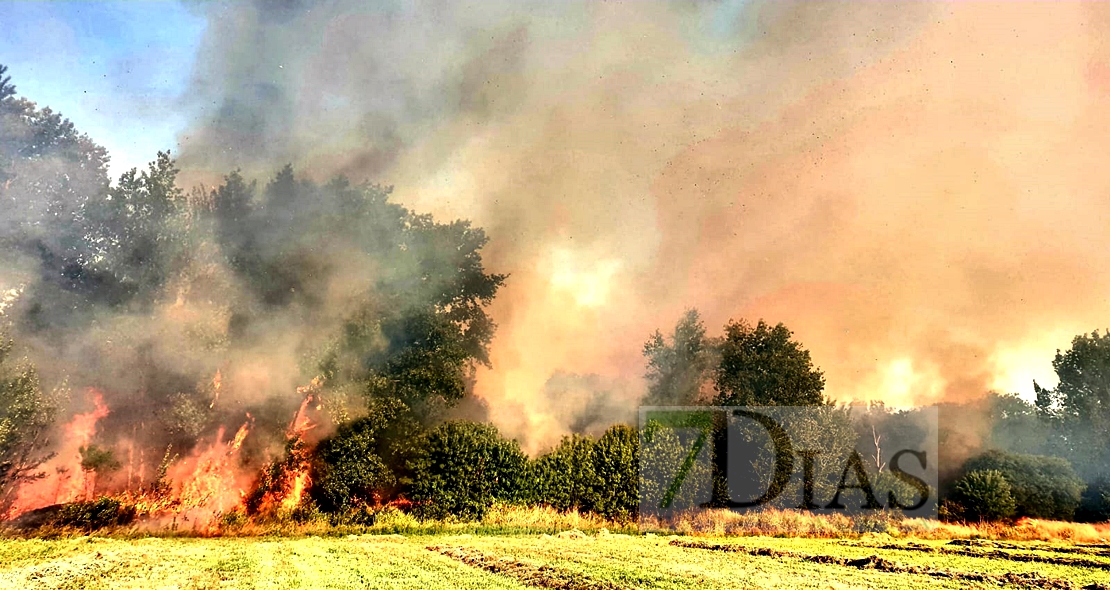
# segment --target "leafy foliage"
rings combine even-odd
[[[676,325],[669,341],[657,330],[643,346],[643,355],[647,358],[648,371],[646,377],[648,381],[648,391],[642,405],[691,405],[704,401],[703,390],[707,384],[716,359],[716,343],[706,336],[706,330],[697,310],[688,310]]]
[[[721,360],[716,375],[716,404],[738,406],[791,406],[820,405],[826,403],[823,396],[824,378],[820,370],[813,366],[809,352],[791,338],[793,333],[780,323],[773,327],[760,320],[754,327],[742,320],[729,322],[725,329],[725,336],[720,349]]]
[[[93,501],[71,503],[64,506],[55,518],[54,526],[79,528],[90,531],[113,526],[120,526],[129,524],[135,520],[137,515],[134,507],[123,503],[113,498],[100,498]]]
[[[995,470],[977,470],[969,472],[957,482],[954,490],[953,499],[961,509],[963,517],[968,520],[995,521],[1010,518],[1015,514],[1016,504],[1009,484],[1001,471]]]
[[[564,438],[554,449],[536,459],[531,466],[531,473],[534,489],[534,501],[548,505],[560,511],[575,509],[584,511],[593,509],[595,502],[594,494],[600,483],[600,479],[595,471],[594,454],[596,443],[591,437],[575,434]]]
[[[368,417],[342,425],[335,435],[321,442],[315,450],[313,459],[313,496],[322,511],[339,512],[361,505],[371,504],[383,497],[385,491],[395,484],[396,480],[393,473],[379,456],[383,424],[374,417]]]
[[[426,434],[410,464],[413,481],[410,490],[410,496],[417,506],[416,511],[421,517],[442,518],[449,515],[464,518],[481,518],[494,501],[519,501],[522,497],[527,460],[515,441],[503,439],[493,425],[468,422],[451,421],[434,428]]]
[[[554,449],[536,458],[529,469],[533,484],[530,501],[564,511],[573,510],[593,512],[610,519],[628,520],[637,514],[639,502],[639,435],[635,428],[623,425],[613,425],[596,441],[590,437],[576,434],[564,438]]]
[[[1110,480],[1103,479],[1089,483],[1082,495],[1079,507],[1076,511],[1076,520],[1083,522],[1110,522]]]
[[[1085,485],[1065,458],[1007,453],[1000,451],[990,451],[968,460],[963,469],[966,474],[975,471],[998,471],[1011,486],[1017,516],[1071,520],[1079,504]]]
[[[1089,334],[1078,335],[1073,339],[1071,349],[1062,353],[1058,351],[1052,363],[1060,384],[1052,391],[1036,386],[1038,408],[1056,428],[1056,442],[1061,454],[1071,460],[1074,465],[1091,480],[1110,477],[1110,333],[1100,334],[1097,330]]]
[[[637,430],[625,425],[613,425],[598,440],[594,448],[594,471],[597,483],[594,495],[594,511],[604,517],[619,520],[627,520],[638,514],[639,494],[639,436]]]

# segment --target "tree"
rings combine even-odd
[[[97,479],[121,468],[121,464],[115,457],[111,450],[94,445],[79,447],[80,463],[81,468],[85,475],[86,500],[92,500],[95,494]]]
[[[643,355],[647,358],[648,370],[646,376],[648,383],[648,391],[642,405],[690,405],[706,401],[705,391],[716,355],[715,343],[706,336],[706,330],[697,310],[691,309],[686,312],[676,325],[668,341],[658,329],[643,346]]]
[[[725,329],[725,336],[720,348],[720,362],[715,375],[716,396],[714,402],[718,405],[741,406],[793,406],[820,405],[826,403],[823,395],[824,379],[822,372],[812,365],[809,352],[790,337],[794,334],[781,323],[771,327],[762,320],[754,327],[744,321],[729,321]]]
[[[1110,480],[1104,479],[1090,482],[1082,497],[1079,507],[1076,511],[1076,520],[1083,522],[1103,522],[1110,521]]]
[[[434,518],[454,517],[481,519],[494,501],[516,501],[521,499],[527,460],[516,442],[502,438],[496,428],[488,424],[451,421],[439,426],[427,433],[419,446],[419,451],[410,463],[412,481],[409,498],[416,503],[417,514],[423,517]]]
[[[89,256],[86,271],[109,279],[101,282],[113,291],[102,289],[97,298],[112,304],[121,304],[137,298],[150,303],[171,273],[171,255],[180,239],[168,222],[183,204],[182,191],[175,185],[178,168],[168,152],[158,152],[156,159],[143,172],[133,169],[124,173],[106,195],[88,199],[81,213]]]
[[[978,470],[969,472],[957,482],[952,499],[957,503],[965,520],[994,521],[1010,518],[1015,514],[1016,504],[1011,492],[1011,487],[1002,473],[997,470]]]
[[[983,401],[989,414],[987,418],[991,427],[989,441],[983,446],[1019,453],[1033,454],[1044,453],[1048,450],[1051,437],[1051,425],[1038,411],[1037,407],[1014,394],[1004,394],[990,393]]]
[[[13,366],[10,362],[14,342],[0,333],[0,516],[7,512],[15,498],[15,492],[22,483],[43,477],[37,468],[51,456],[45,452],[47,431],[53,421],[56,408],[51,399],[42,392],[35,368],[25,362]]]
[[[1071,349],[1063,353],[1058,351],[1052,363],[1060,384],[1052,391],[1037,386],[1037,408],[1056,426],[1057,441],[1063,452],[1089,480],[1110,477],[1110,333],[1100,335],[1097,330],[1089,334],[1078,335],[1073,339]]]

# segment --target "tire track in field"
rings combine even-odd
[[[632,590],[607,581],[593,579],[581,574],[546,565],[541,565],[505,557],[497,557],[477,550],[454,546],[429,546],[425,548],[460,561],[470,566],[493,573],[510,577],[528,586],[561,590]]]
[[[678,547],[740,553],[755,556],[797,559],[814,563],[827,564],[901,574],[915,574],[963,581],[1014,585],[1032,588],[1055,590],[1076,590],[1077,586],[1068,580],[1045,577],[1037,573],[1016,573],[992,574],[941,569],[925,566],[905,565],[874,555],[861,558],[848,558],[829,555],[816,555],[759,547],[749,547],[738,544],[716,544],[676,539],[671,541],[670,545]],[[1110,590],[1107,586],[1099,584],[1082,586],[1082,590]]]
[[[950,546],[979,547],[993,549],[1003,549],[1037,551],[1064,554],[1075,554],[1096,557],[1110,557],[1110,549],[1105,545],[1097,544],[1093,545],[1077,544],[1069,547],[1025,545],[995,541],[964,539],[956,539],[945,544]]]
[[[923,544],[911,543],[907,544],[857,545],[854,546],[883,550],[893,550],[912,551],[937,554],[1003,560],[1027,563],[1042,563],[1054,565],[1069,566],[1110,571],[1110,563],[1083,558],[1069,557],[1057,557],[1025,553],[1015,553],[998,549],[987,549],[981,550],[931,546]]]

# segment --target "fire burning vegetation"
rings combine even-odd
[[[1105,169],[1089,158],[1106,139],[1076,121],[1105,118],[1110,61],[1102,41],[1053,43],[1043,24],[1062,30],[1106,29],[1110,8],[984,8],[716,1],[550,6],[545,3],[407,3],[387,9],[352,0],[254,1],[191,7],[208,21],[189,93],[173,104],[189,114],[173,153],[159,151],[144,168],[110,172],[108,151],[60,114],[16,92],[21,70],[0,65],[0,537],[67,536],[96,531],[115,536],[210,535],[182,564],[213,551],[274,552],[242,536],[341,532],[351,537],[299,545],[320,555],[363,551],[418,578],[445,570],[476,585],[622,589],[629,579],[675,588],[700,568],[706,587],[733,587],[759,576],[713,573],[769,559],[794,563],[782,582],[805,587],[807,575],[839,575],[877,585],[894,575],[912,587],[968,584],[1102,589],[1110,555],[1110,332],[1078,333],[1107,313],[1106,230]],[[53,580],[61,570],[32,563],[20,539],[0,539],[0,582]],[[133,547],[114,545],[90,556],[73,544],[84,572],[129,561]],[[1050,49],[1046,61],[1011,67],[1017,30]],[[796,542],[674,539],[671,535],[804,537]],[[752,502],[736,496],[738,466],[751,472]],[[217,584],[237,578],[231,560],[206,569]],[[533,533],[526,539],[450,537],[475,532]],[[1072,207],[1035,192],[1076,194]],[[359,533],[406,534],[366,540]]]
[[[2,313],[30,361],[12,365],[10,341],[2,348],[5,371],[0,516],[22,528],[72,525],[88,528],[126,524],[210,533],[247,520],[372,524],[387,509],[431,519],[482,519],[496,503],[550,506],[561,511],[586,511],[623,523],[636,517],[650,485],[642,468],[673,470],[680,456],[649,456],[637,429],[621,424],[622,407],[608,423],[596,417],[579,422],[574,434],[532,460],[484,419],[490,407],[474,394],[477,370],[488,365],[494,324],[486,310],[508,277],[484,270],[485,233],[464,220],[444,224],[395,204],[389,187],[351,183],[341,175],[323,184],[297,177],[288,165],[262,187],[233,171],[215,188],[180,189],[176,162],[167,154],[108,183],[105,152],[58,115],[18,97],[5,76],[0,91],[4,128],[3,181],[5,277],[16,282]],[[856,488],[875,509],[897,478],[915,485],[922,502],[943,495],[942,517],[996,521],[1016,517],[1107,519],[1110,440],[1103,429],[1107,384],[1088,375],[1110,365],[1110,347],[1101,335],[1082,336],[1054,362],[1062,384],[1053,390],[1039,388],[1036,405],[1008,395],[950,407],[951,414],[986,418],[986,427],[957,422],[929,435],[919,409],[889,410],[881,404],[836,408],[824,393],[825,377],[785,326],[730,320],[721,337],[710,337],[698,312],[690,310],[667,336],[657,330],[642,348],[648,370],[643,404],[660,406],[809,406],[825,433],[814,440],[836,473],[814,476],[814,454],[806,459],[805,507],[841,506],[840,495]],[[940,487],[904,473],[892,457],[901,446],[942,443]],[[677,443],[648,423],[647,437],[663,436],[665,454]],[[840,456],[860,440],[872,446],[862,454]],[[727,506],[731,500],[714,492],[710,505]],[[686,485],[676,478],[667,503]],[[909,506],[892,496],[888,508]]]

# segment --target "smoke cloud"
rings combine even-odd
[[[1050,355],[1073,335],[1100,326],[1109,315],[1106,237],[1110,172],[1104,164],[1110,60],[1105,42],[1110,6],[1078,3],[574,2],[332,2],[205,3],[209,24],[188,102],[195,124],[180,136],[180,165],[188,182],[211,182],[232,167],[263,178],[285,163],[320,179],[336,174],[394,184],[404,204],[443,217],[472,219],[492,236],[484,253],[491,269],[512,274],[490,312],[500,327],[491,349],[493,369],[480,371],[476,387],[498,426],[533,450],[549,445],[583,416],[559,408],[569,372],[586,375],[574,388],[599,383],[589,407],[633,407],[641,393],[642,343],[656,327],[669,328],[687,306],[699,308],[713,333],[730,318],[766,319],[788,325],[827,375],[827,393],[839,400],[884,398],[890,405],[971,399],[991,389],[1027,389],[1032,377],[1051,382]]]

